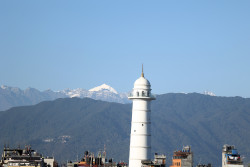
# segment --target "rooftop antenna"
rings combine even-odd
[[[143,63],[142,65],[142,72],[141,77],[144,77],[143,68]]]

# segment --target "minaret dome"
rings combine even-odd
[[[145,78],[143,77],[141,77],[137,79],[134,83],[134,89],[150,89],[151,86],[149,81]]]

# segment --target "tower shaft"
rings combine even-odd
[[[136,99],[133,100],[132,117],[131,126],[130,147],[129,166],[132,167],[140,167],[141,165],[141,161],[144,160],[150,160],[151,150],[151,124],[150,120],[151,114],[150,104],[150,100]]]

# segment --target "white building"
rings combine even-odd
[[[129,96],[128,99],[133,100],[132,115],[131,127],[130,144],[129,163],[129,167],[141,167],[141,161],[144,160],[150,160],[151,158],[151,117],[151,100],[155,100],[155,97],[151,95],[151,87],[150,83],[144,76],[143,70],[142,68],[142,73],[140,78],[135,81],[133,90]]]
[[[54,167],[55,160],[54,157],[48,157],[44,158],[44,162],[47,164],[47,167]]]
[[[222,167],[242,167],[244,166],[243,163],[242,159],[238,153],[237,149],[235,149],[235,146],[228,145],[224,145],[223,147],[222,154]]]

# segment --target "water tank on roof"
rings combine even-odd
[[[238,153],[236,149],[233,149],[232,152],[233,155],[237,155]]]

